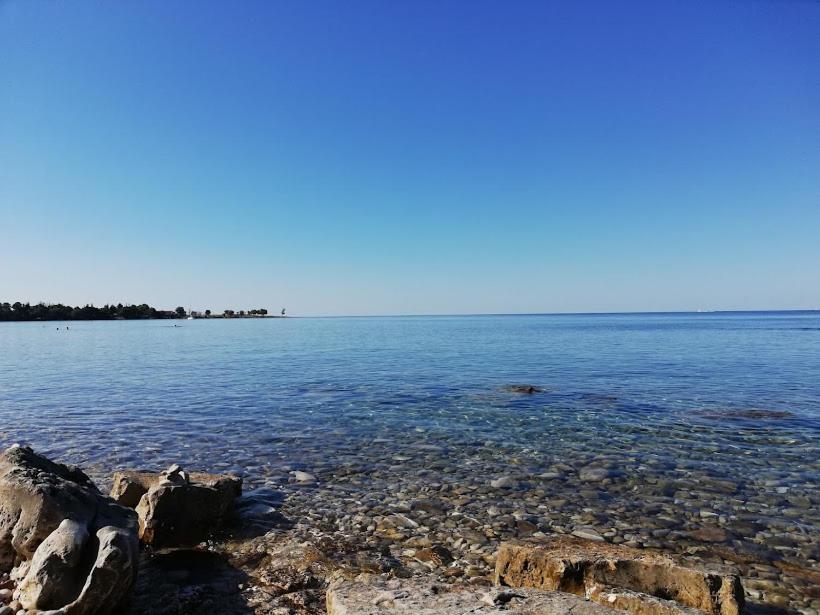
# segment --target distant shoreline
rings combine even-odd
[[[202,311],[187,311],[182,305],[173,310],[159,310],[147,304],[109,304],[99,307],[89,304],[81,307],[68,305],[39,303],[34,304],[18,302],[12,303],[6,302],[0,303],[0,322],[34,322],[79,321],[138,320],[153,320],[216,319],[286,317],[284,308],[281,315],[269,315],[267,308],[255,308],[248,310],[225,310],[219,314],[212,313],[210,309]]]
[[[704,311],[630,312],[569,312],[493,313],[433,314],[373,314],[351,315],[300,315],[299,319],[358,319],[381,318],[393,319],[398,318],[483,318],[506,317],[514,318],[533,317],[625,317],[634,316],[655,317],[674,316],[687,317],[715,317],[783,315],[804,315],[811,316],[820,315],[820,309],[796,309],[794,310],[728,310]],[[233,315],[213,314],[208,316],[197,314],[193,316],[153,316],[97,318],[34,318],[18,319],[4,318],[0,314],[0,322],[88,322],[156,320],[221,320],[244,319],[285,319],[294,317],[289,315],[271,314],[240,314]]]
[[[49,318],[28,319],[26,320],[20,319],[4,319],[0,318],[0,323],[34,323],[38,322],[42,323],[53,322],[123,322],[146,321],[181,320],[231,320],[254,319],[287,319],[293,317],[285,315],[272,315],[259,315],[229,316],[217,315],[188,318],[190,317],[150,317],[128,318]]]

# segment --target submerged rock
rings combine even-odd
[[[600,482],[610,478],[616,477],[618,473],[616,471],[603,467],[587,466],[579,469],[579,477],[581,481],[588,482]]]
[[[23,610],[57,610],[62,613],[77,615],[116,612],[127,599],[135,579],[138,560],[137,519],[134,513],[101,494],[89,478],[79,469],[55,463],[33,452],[31,448],[15,446],[0,454],[0,572],[9,572],[12,580],[17,581],[16,599]]]
[[[744,605],[744,592],[737,574],[727,569],[710,569],[682,564],[667,556],[650,553],[623,546],[557,536],[541,543],[508,542],[501,545],[496,561],[496,582],[508,586],[558,590],[582,595],[633,613],[685,614],[690,612],[690,607],[712,615],[740,615]]]
[[[300,471],[292,471],[291,473],[294,477],[295,481],[299,483],[313,483],[316,481],[316,477],[308,472]]]
[[[514,384],[503,386],[501,390],[508,393],[533,395],[532,394],[547,392],[547,389],[537,386],[525,384]]]
[[[789,419],[795,416],[793,412],[782,410],[776,410],[757,408],[705,408],[695,412],[696,415],[701,416],[705,418],[718,420],[725,419],[730,420],[735,419],[744,420],[776,420]]]
[[[490,486],[496,489],[517,489],[520,483],[514,478],[510,476],[502,476],[490,481]]]
[[[723,529],[715,527],[704,527],[688,532],[688,536],[691,538],[701,542],[713,542],[717,543],[726,542],[729,538],[729,534]]]
[[[205,539],[214,530],[222,526],[233,507],[234,500],[241,495],[242,479],[234,476],[202,473],[187,474],[177,466],[173,466],[163,473],[154,473],[142,471],[124,471],[115,473],[111,496],[123,505],[135,508],[139,518],[139,538],[143,543],[159,548],[195,545]]]

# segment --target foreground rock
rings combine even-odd
[[[8,572],[16,585],[14,605],[23,610],[38,611],[57,610],[64,615],[79,615],[116,612],[127,598],[135,580],[138,558],[137,519],[134,513],[101,494],[89,478],[79,469],[54,463],[25,447],[13,446],[0,455],[0,572]]]
[[[744,604],[743,590],[737,575],[727,570],[711,570],[683,565],[669,557],[645,552],[627,547],[592,541],[558,537],[539,543],[510,542],[501,545],[496,561],[496,583],[513,587],[530,587],[548,590],[556,590],[581,595],[631,613],[669,615],[691,613],[690,607],[712,615],[737,615],[742,612]]]
[[[428,580],[416,578],[406,580],[374,581],[364,582],[340,580],[331,584],[326,595],[328,615],[372,615],[388,613],[404,613],[418,615],[462,615],[466,613],[507,613],[513,615],[564,615],[568,613],[575,615],[617,615],[618,611],[585,600],[570,594],[523,589],[509,590],[433,584]]]
[[[233,508],[234,500],[241,494],[242,480],[235,476],[200,473],[187,473],[175,465],[162,473],[154,473],[142,471],[124,471],[115,473],[111,497],[124,506],[135,508],[139,519],[139,537],[142,542],[156,548],[191,546],[205,540],[212,531],[222,525]]]

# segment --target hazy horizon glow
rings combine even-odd
[[[589,312],[820,308],[820,4],[809,2],[520,2],[309,2],[41,3],[18,0],[0,3],[0,301],[84,303],[148,303],[162,309],[286,309],[293,315]]]

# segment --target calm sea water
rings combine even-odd
[[[182,321],[176,327],[166,321],[77,322],[67,323],[0,323],[0,440],[29,442],[41,450],[82,463],[98,460],[151,463],[179,460],[205,464],[222,457],[226,448],[246,448],[283,434],[316,436],[341,430],[366,442],[376,433],[420,429],[451,434],[480,431],[483,438],[510,441],[510,421],[529,420],[540,440],[519,442],[526,445],[549,444],[558,434],[568,437],[579,423],[584,423],[584,437],[597,438],[604,447],[611,431],[640,426],[645,441],[664,440],[668,426],[684,425],[708,439],[745,450],[738,430],[758,431],[768,439],[815,444],[820,426],[820,312],[790,313],[349,318]],[[550,392],[528,396],[507,395],[498,389],[513,382],[545,386]],[[759,450],[773,462],[793,448]],[[817,455],[803,457],[806,464],[817,461]]]
[[[180,321],[94,322],[54,323],[0,323],[0,445],[22,442],[63,461],[79,464],[103,481],[117,467],[159,467],[175,462],[194,469],[241,472],[250,486],[285,486],[292,469],[312,471],[329,490],[323,498],[369,490],[387,499],[405,488],[410,496],[451,484],[470,491],[477,520],[493,501],[519,506],[543,525],[570,532],[582,522],[611,538],[649,545],[668,536],[684,537],[714,516],[737,546],[762,545],[805,566],[816,567],[820,463],[820,312],[793,313],[413,317]],[[497,493],[486,485],[501,473],[528,481],[520,491]],[[591,464],[606,467],[610,478],[592,490],[576,470]],[[530,396],[505,392],[503,386],[522,383],[546,388]],[[665,525],[649,534],[645,529],[662,508],[667,509]],[[561,501],[550,518],[539,501]],[[796,578],[791,596],[800,596],[806,577]]]
[[[342,430],[366,443],[374,434],[418,429],[502,440],[509,444],[511,421],[531,420],[522,445],[548,444],[558,436],[567,437],[583,422],[583,437],[597,438],[604,448],[611,431],[639,427],[646,442],[665,440],[669,426],[682,425],[741,454],[751,448],[773,462],[799,448],[806,466],[818,462],[816,442],[820,427],[820,312],[792,313],[345,318],[183,321],[79,322],[67,323],[0,323],[0,440],[28,442],[46,452],[78,462],[161,463],[179,460],[204,465],[222,459],[227,448],[249,449],[283,434],[312,436]],[[548,387],[549,393],[526,396],[504,395],[499,388],[516,382]],[[766,441],[796,442],[786,447],[756,449],[757,439],[745,447],[738,430],[758,431]]]

